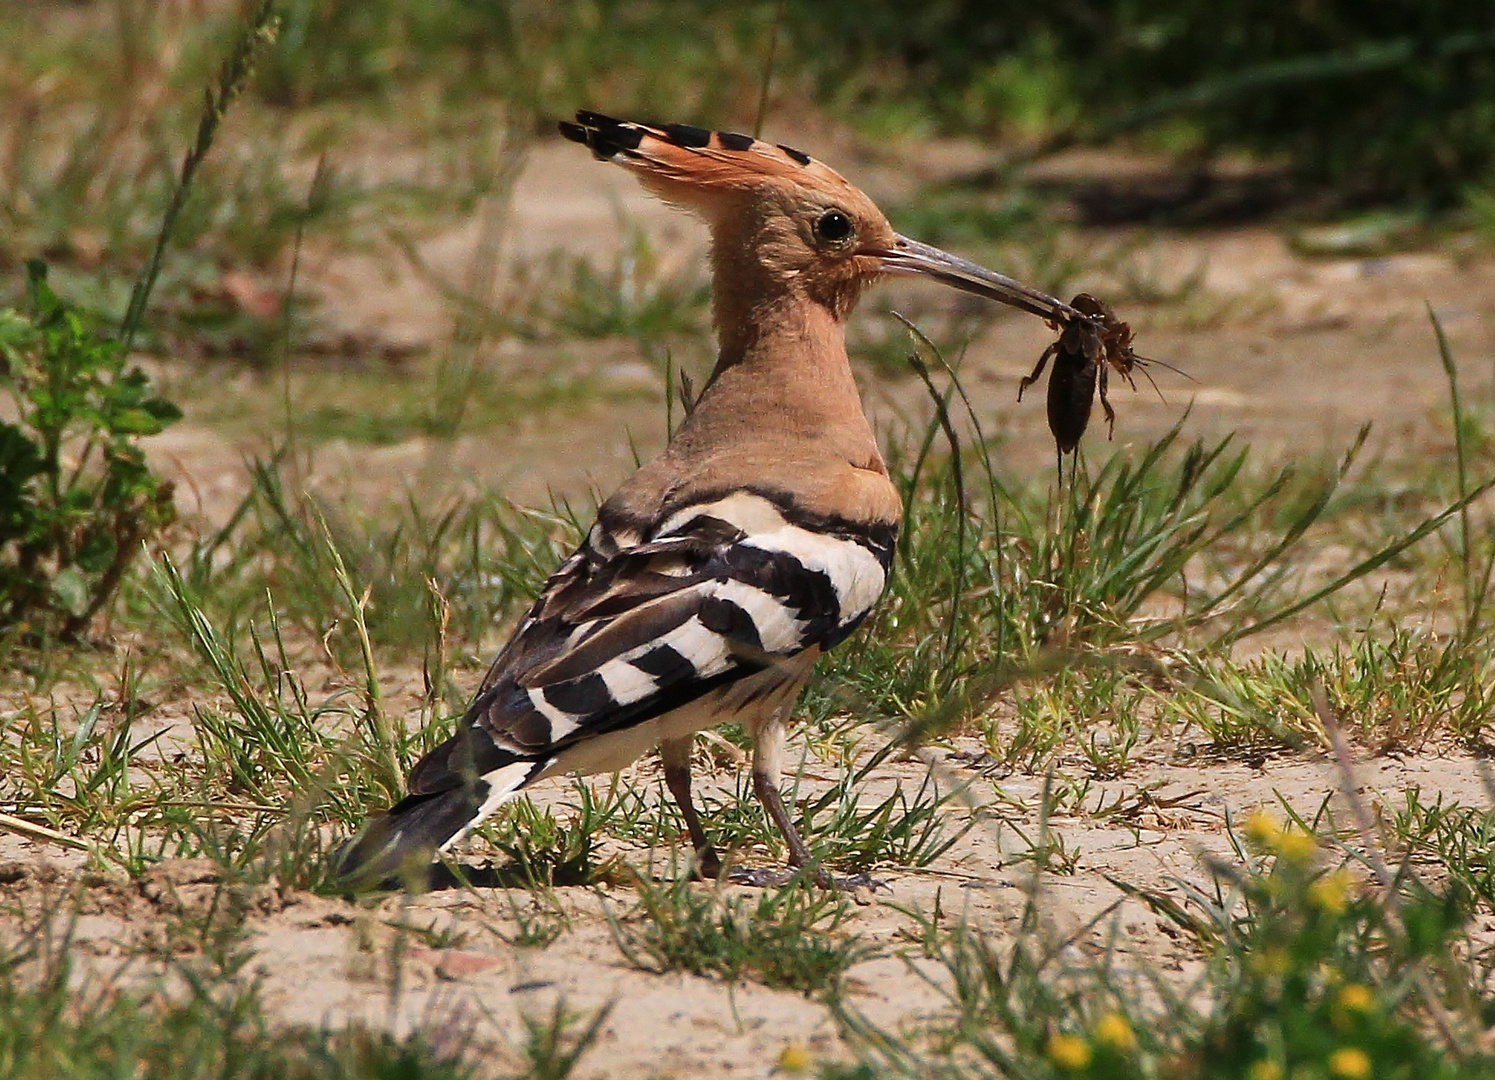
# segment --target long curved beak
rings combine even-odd
[[[967,260],[898,234],[892,249],[866,252],[881,259],[883,270],[888,273],[926,276],[953,288],[1007,304],[1057,324],[1066,324],[1086,317],[1069,304]]]

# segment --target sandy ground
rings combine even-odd
[[[1442,411],[1447,391],[1426,316],[1428,304],[1441,316],[1473,393],[1488,385],[1495,349],[1495,264],[1432,251],[1371,259],[1307,260],[1294,255],[1278,230],[1265,228],[1143,238],[1138,248],[1163,284],[1197,272],[1204,283],[1185,304],[1137,310],[1142,349],[1191,373],[1194,383],[1160,373],[1167,400],[1117,387],[1117,444],[1154,438],[1192,405],[1186,431],[1197,438],[1236,433],[1268,461],[1338,453],[1368,421],[1378,450],[1412,454],[1450,439]],[[631,970],[616,949],[603,909],[625,916],[633,905],[628,888],[556,890],[574,928],[547,949],[517,949],[505,943],[524,895],[475,888],[361,905],[303,895],[267,896],[248,917],[253,960],[276,1014],[313,1024],[359,1017],[398,1028],[433,1022],[471,1023],[498,1049],[520,1036],[519,1015],[547,1013],[558,995],[577,1011],[612,1006],[599,1043],[578,1073],[587,1077],[767,1077],[790,1042],[827,1056],[837,1053],[836,1030],[824,1006],[795,993]],[[1227,854],[1225,818],[1282,800],[1310,814],[1328,797],[1344,812],[1342,784],[1330,760],[1277,755],[1258,763],[1188,761],[1164,738],[1143,746],[1125,779],[1096,784],[1091,798],[1135,806],[1122,818],[1059,817],[1050,822],[1076,860],[1072,873],[1043,877],[1039,907],[1057,932],[1076,928],[1114,904],[1128,960],[1185,976],[1200,960],[1157,916],[1107,883],[1106,876],[1164,889],[1173,878],[1203,881],[1202,853]],[[1038,828],[1042,776],[983,774],[975,746],[958,742],[933,766],[943,784],[966,784],[971,804],[990,807],[960,843],[926,871],[883,870],[886,889],[858,894],[850,928],[883,951],[850,974],[851,1001],[879,1023],[906,1024],[941,1005],[929,963],[898,956],[914,923],[896,908],[945,911],[1000,935],[1021,911],[1033,879],[1018,832]],[[647,454],[663,444],[663,418],[657,402],[633,399],[525,419],[509,429],[379,448],[335,442],[321,448],[312,485],[368,502],[412,488],[421,495],[494,485],[521,503],[612,487],[632,466],[631,440]],[[675,259],[698,259],[705,246],[702,227],[641,195],[623,171],[590,161],[570,146],[535,149],[518,186],[509,233],[512,257],[534,259],[558,246],[603,256],[616,240],[620,215],[641,224]],[[983,423],[1014,468],[1053,469],[1041,402],[1014,403],[1015,388],[1049,338],[1036,321],[1000,319],[968,352],[966,372]],[[430,345],[446,332],[440,298],[425,284],[370,257],[314,254],[307,278],[319,281],[328,318],[399,341]],[[167,912],[200,903],[214,889],[202,866],[173,865],[134,885],[92,877],[75,934],[96,974],[112,971]],[[273,432],[231,439],[190,419],[154,443],[153,455],[183,481],[185,510],[220,518],[244,487],[242,457],[265,448]],[[1408,788],[1478,806],[1486,801],[1475,765],[1456,753],[1427,752],[1359,761],[1353,785],[1365,800],[1399,804]],[[56,847],[0,836],[0,894],[33,916],[66,889],[80,860]],[[917,384],[867,380],[868,407],[884,426],[924,408]],[[573,349],[574,362],[659,383],[623,343]],[[461,229],[427,242],[427,259],[459,273],[475,247],[475,229]],[[505,345],[502,362],[519,369],[552,363],[555,345]],[[897,781],[917,786],[926,764],[890,764],[865,796],[875,800]],[[401,922],[448,931],[453,948],[430,948],[390,927]],[[897,170],[845,168],[878,195],[897,192]],[[902,292],[868,300],[862,319],[879,319]],[[538,799],[565,800],[566,785],[551,784]],[[657,787],[656,765],[644,762],[635,771]],[[957,801],[950,811],[953,828],[972,811]],[[831,766],[810,760],[809,774],[828,778]],[[1100,451],[1098,424],[1087,438]],[[707,781],[731,787],[729,773]]]
[[[679,974],[656,975],[630,968],[614,943],[607,916],[629,919],[634,897],[625,886],[557,888],[553,896],[573,926],[547,949],[513,948],[514,909],[539,911],[539,903],[520,892],[475,888],[356,904],[302,893],[260,893],[246,918],[255,971],[273,1013],[293,1021],[339,1024],[354,1018],[404,1031],[416,1025],[470,1027],[498,1062],[522,1031],[521,1016],[548,1016],[558,998],[580,1012],[612,1008],[579,1077],[769,1077],[785,1046],[807,1047],[817,1058],[839,1055],[835,1024],[825,1006],[800,994]],[[1048,934],[1068,937],[1100,917],[1099,930],[1077,934],[1077,949],[1095,948],[1114,925],[1119,963],[1174,975],[1182,986],[1203,959],[1171,924],[1109,883],[1107,876],[1182,898],[1181,882],[1206,883],[1202,860],[1208,854],[1233,861],[1224,825],[1262,807],[1278,813],[1284,803],[1310,819],[1327,798],[1340,824],[1352,821],[1338,768],[1328,759],[1276,757],[1254,765],[1223,760],[1203,767],[1176,764],[1171,744],[1147,745],[1124,780],[1096,783],[1085,804],[1130,807],[1107,821],[1057,814],[1048,822],[1075,860],[1072,872],[1035,877],[1018,830],[1032,837],[1039,826],[1043,777],[982,775],[977,747],[935,752],[934,772],[943,783],[963,785],[968,803],[951,809],[952,824],[979,806],[978,825],[929,869],[879,871],[884,888],[854,893],[855,913],[846,926],[882,954],[852,967],[845,984],[850,1005],[877,1023],[896,1029],[940,1010],[941,970],[914,949],[918,926],[906,913],[943,911],[945,927],[962,918],[997,938],[1014,929],[1033,890]],[[201,916],[213,900],[215,873],[207,862],[167,862],[134,884],[102,876],[75,877],[80,861],[14,838],[0,838],[0,898],[31,921],[73,889],[83,900],[72,935],[93,978],[139,977],[141,945],[174,948],[189,965],[195,949],[161,940],[161,921]],[[1400,805],[1407,789],[1469,805],[1486,801],[1475,763],[1458,753],[1361,760],[1354,768],[1353,789],[1365,808]],[[928,765],[889,764],[865,793],[870,803],[898,784],[917,786]],[[400,925],[443,933],[450,946],[432,947]],[[657,783],[657,769],[647,763],[635,767],[636,779]],[[647,851],[620,851],[637,866],[648,866]],[[542,803],[567,796],[553,785],[536,796]],[[1477,939],[1495,937],[1493,924],[1475,927]],[[812,760],[807,776],[826,775]]]

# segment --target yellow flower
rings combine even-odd
[[[1279,857],[1290,862],[1301,863],[1309,861],[1317,850],[1317,841],[1312,835],[1304,831],[1294,828],[1283,830],[1275,846],[1275,850]]]
[[[1052,1036],[1048,1043],[1047,1052],[1050,1059],[1055,1065],[1066,1070],[1075,1071],[1085,1068],[1091,1061],[1091,1051],[1087,1041],[1076,1035],[1060,1033]]]
[[[1118,1013],[1113,1012],[1105,1015],[1095,1026],[1094,1033],[1096,1041],[1118,1052],[1128,1052],[1136,1047],[1136,1036],[1125,1018]]]
[[[1249,1080],[1282,1080],[1284,1074],[1281,1066],[1274,1061],[1264,1059],[1256,1062],[1249,1068],[1248,1075]]]
[[[1283,834],[1282,826],[1275,818],[1263,811],[1257,811],[1248,818],[1244,828],[1245,837],[1258,847],[1269,850],[1275,850]]]
[[[1343,913],[1348,905],[1352,880],[1350,874],[1343,870],[1337,870],[1318,879],[1309,887],[1308,894],[1310,901],[1319,908],[1329,914],[1336,915]]]
[[[1374,994],[1370,988],[1362,984],[1348,984],[1341,988],[1337,996],[1337,1004],[1346,1011],[1363,1013],[1371,1011],[1374,1005]]]
[[[1329,1070],[1332,1075],[1347,1080],[1368,1080],[1372,1072],[1372,1064],[1368,1055],[1361,1048],[1345,1047],[1334,1052],[1329,1059]]]
[[[798,1076],[808,1074],[813,1064],[811,1056],[807,1048],[797,1043],[789,1043],[784,1046],[779,1055],[774,1071],[792,1076]]]
[[[1285,948],[1274,947],[1261,950],[1249,958],[1248,962],[1257,975],[1269,978],[1285,976],[1291,965],[1291,956]]]

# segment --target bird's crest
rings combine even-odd
[[[833,198],[865,199],[864,195],[832,168],[792,147],[762,141],[744,134],[706,129],[682,124],[649,124],[624,121],[583,109],[576,113],[576,123],[562,121],[558,126],[565,137],[589,147],[598,159],[616,161],[637,171],[642,181],[665,199],[709,212],[712,192],[729,195],[769,187],[815,190]]]

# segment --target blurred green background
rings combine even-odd
[[[284,0],[281,40],[259,86],[266,101],[284,109],[394,95],[416,83],[436,87],[453,102],[495,95],[542,116],[566,114],[581,103],[700,120],[751,111],[768,51],[776,39],[776,100],[808,93],[819,106],[878,135],[949,133],[1043,145],[1128,136],[1196,156],[1239,149],[1284,162],[1300,183],[1333,189],[1343,201],[1390,200],[1444,206],[1459,202],[1470,186],[1489,183],[1495,146],[1495,6],[1475,0],[1252,0],[1220,5],[1199,0],[1064,0],[1040,4],[1002,0],[764,0],[424,0]],[[229,33],[240,5],[202,0],[5,0],[0,9],[12,29],[4,88],[12,109],[25,106],[41,72],[59,61],[115,57],[93,74],[128,77],[159,59],[152,36],[164,21],[185,20],[195,28],[179,49],[189,84],[202,81],[190,62],[202,45]],[[74,39],[67,29],[90,12],[115,24],[114,38]]]
[[[1054,194],[1068,200],[1059,218],[1084,224],[1222,224],[1262,218],[1350,223],[1330,239],[1365,254],[1424,241],[1450,226],[1476,238],[1495,232],[1495,4],[1454,0],[1250,0],[1221,6],[1196,0],[933,1],[916,4],[843,0],[281,0],[279,37],[202,174],[180,220],[152,324],[185,330],[197,352],[265,355],[278,322],[243,316],[276,306],[225,271],[284,272],[300,235],[366,246],[392,240],[401,252],[507,190],[524,148],[577,108],[750,131],[765,114],[771,130],[840,131],[869,159],[906,172],[928,148],[961,144],[965,159],[888,208],[903,226],[937,244],[1013,243],[1027,254],[1052,241]],[[18,299],[23,259],[43,256],[72,296],[99,313],[123,310],[130,280],[146,258],[198,112],[200,95],[251,5],[243,0],[0,0],[0,302]],[[1153,189],[1123,190],[1104,169],[1079,183],[1038,179],[1026,166],[1086,146],[1132,156],[1153,170]],[[1068,276],[1038,267],[1038,284],[1059,289]]]
[[[1343,203],[1398,200],[1443,207],[1458,202],[1468,186],[1489,182],[1495,154],[1495,5],[1467,0],[1253,0],[1227,4],[1190,0],[1069,0],[1038,4],[1008,0],[935,0],[915,4],[884,0],[793,0],[756,4],[715,0],[597,0],[543,4],[494,0],[443,0],[415,5],[389,0],[289,0],[286,31],[264,89],[271,100],[288,105],[389,90],[413,78],[436,78],[454,90],[527,97],[538,112],[563,115],[580,102],[708,119],[749,99],[777,24],[779,74],[794,86],[812,86],[816,102],[876,133],[948,133],[1058,145],[1130,134],[1177,152],[1201,156],[1238,149],[1284,162],[1303,185],[1331,189]]]
[[[1059,0],[1050,4],[1001,0],[946,0],[916,5],[808,1],[791,5],[797,56],[815,59],[821,86],[843,92],[850,86],[868,105],[903,98],[923,110],[942,130],[983,135],[1033,137],[1056,144],[1132,134],[1177,152],[1204,155],[1238,149],[1285,163],[1301,185],[1331,190],[1341,203],[1388,201],[1444,206],[1458,202],[1468,186],[1489,182],[1495,153],[1495,5],[1461,0],[1248,0],[1222,4],[1191,0]]]

